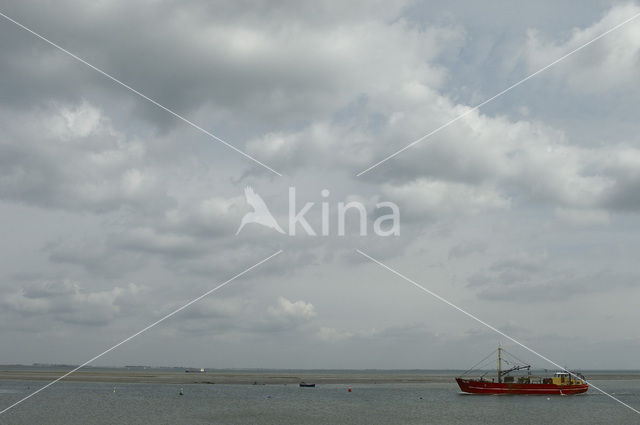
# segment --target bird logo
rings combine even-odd
[[[251,186],[246,186],[244,191],[247,203],[255,210],[247,213],[243,216],[241,223],[236,233],[237,236],[244,226],[250,223],[256,223],[274,229],[280,233],[285,233],[278,224],[270,212],[262,197],[256,193]]]

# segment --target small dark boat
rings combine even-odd
[[[299,385],[301,387],[315,388],[315,383],[310,383],[300,382]]]

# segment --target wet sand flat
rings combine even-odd
[[[269,372],[265,371],[211,371],[203,373],[188,373],[176,371],[134,371],[121,369],[107,370],[93,370],[89,369],[77,371],[66,377],[64,381],[87,382],[143,383],[178,384],[297,384],[302,381],[319,384],[348,384],[365,383],[369,384],[402,383],[425,383],[452,382],[456,375],[449,373],[440,374],[415,372],[404,372],[400,373],[371,371],[335,373],[316,371]],[[52,381],[69,371],[64,369],[23,370],[0,369],[0,380],[33,381]],[[588,380],[629,380],[640,379],[640,372],[621,373],[617,372],[599,372],[586,375]]]
[[[296,384],[302,381],[320,384],[361,383],[391,383],[452,382],[453,375],[441,375],[413,373],[377,373],[373,372],[353,373],[325,373],[320,371],[300,372],[215,372],[196,373],[153,371],[129,371],[125,370],[103,371],[80,370],[63,379],[67,381],[86,382],[156,383],[182,384]],[[52,381],[65,373],[69,370],[0,370],[0,380]]]

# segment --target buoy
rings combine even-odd
[[[116,387],[113,388],[113,393],[117,392],[116,391]]]
[[[348,389],[348,392],[352,392],[352,388],[350,386]]]
[[[183,396],[181,395],[184,395],[183,388],[181,388],[179,394],[179,395]]]

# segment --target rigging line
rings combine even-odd
[[[486,370],[491,371],[495,370],[495,364],[496,360],[494,359],[489,359],[481,365],[476,368],[476,370]]]
[[[530,365],[530,363],[525,361],[524,361],[513,354],[504,349],[503,348],[503,352],[507,352],[506,353],[511,356],[519,362],[520,362],[526,365]]]
[[[485,362],[480,365],[475,367],[471,372],[472,373],[478,373],[476,372],[486,371],[483,375],[494,370],[496,366],[491,366],[495,363],[495,359],[487,359]],[[461,375],[464,376],[468,376],[466,375]]]
[[[477,363],[473,365],[473,366],[461,375],[462,376],[466,375],[468,373],[476,368],[476,366],[480,365],[482,363],[495,353],[497,350],[494,349],[491,353]]]

